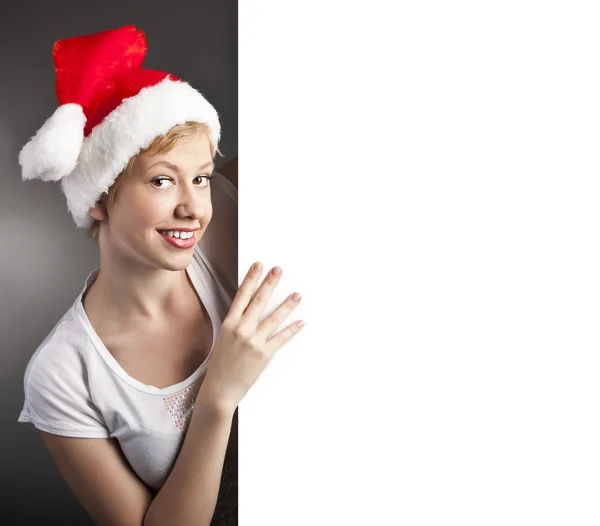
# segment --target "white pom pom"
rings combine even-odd
[[[54,113],[22,149],[19,155],[19,162],[22,167],[22,176],[23,180],[39,178],[45,181],[57,181],[71,173],[75,169],[84,138],[84,130],[86,119],[83,109],[79,104],[70,103],[59,106]]]

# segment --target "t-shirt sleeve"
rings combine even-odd
[[[100,413],[92,401],[86,379],[86,369],[83,358],[74,353],[56,352],[51,348],[41,349],[35,361],[28,366],[24,379],[25,401],[18,421],[32,423],[37,429],[58,435],[75,437],[98,438],[110,437],[109,431]]]
[[[230,295],[234,296],[238,288],[238,201],[237,188],[224,176],[215,170],[211,184],[211,198],[213,211],[211,220],[207,229],[198,244],[200,251],[209,267],[217,276],[219,280],[226,288]]]

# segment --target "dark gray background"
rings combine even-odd
[[[0,412],[0,469],[2,480],[0,522],[11,524],[93,524],[60,475],[38,432],[32,425],[16,422],[23,404],[23,375],[30,356],[78,295],[89,272],[99,264],[98,248],[82,229],[77,228],[69,213],[58,183],[45,183],[38,180],[23,182],[18,161],[19,150],[57,108],[51,48],[56,40],[131,24],[143,30],[148,38],[148,52],[144,67],[172,73],[198,89],[216,108],[220,115],[223,133],[220,148],[225,157],[217,157],[217,167],[237,155],[237,1],[231,0],[89,2],[80,0],[55,0],[51,2],[5,2],[0,9],[0,249],[0,391],[3,402]]]

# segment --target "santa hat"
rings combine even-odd
[[[141,68],[147,49],[146,39],[142,31],[132,25],[88,35],[59,40],[54,44],[53,55],[56,77],[56,91],[59,107],[22,149],[19,158],[23,180],[38,178],[47,181],[61,181],[68,207],[78,227],[87,228],[94,222],[88,213],[103,193],[107,191],[132,157],[148,146],[157,136],[162,135],[175,125],[191,121],[203,122],[208,128],[209,139],[216,149],[220,138],[220,126],[217,111],[201,94],[187,83],[168,73]]]

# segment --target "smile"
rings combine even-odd
[[[194,247],[196,243],[196,240],[193,232],[162,231],[157,231],[163,239],[172,246],[177,248],[184,249],[189,249]],[[179,236],[174,235],[179,233]]]
[[[157,231],[161,234],[166,235],[170,237],[173,237],[182,239],[186,239],[190,238],[194,236],[193,232],[175,231],[159,231],[161,230]]]

